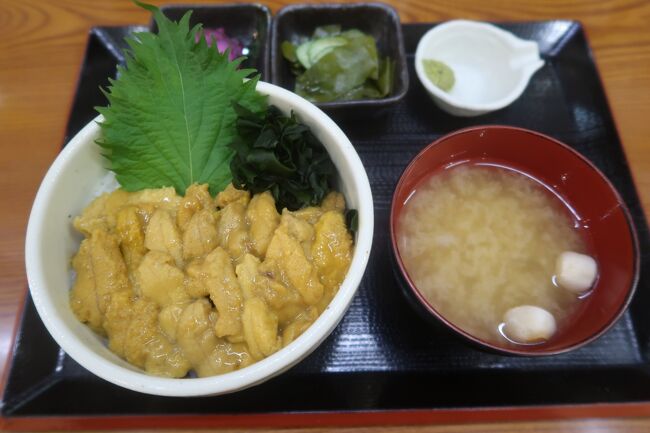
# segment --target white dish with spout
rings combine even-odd
[[[524,91],[534,73],[544,65],[544,61],[540,58],[539,48],[536,42],[519,38],[508,32],[488,23],[464,20],[452,20],[436,26],[427,32],[420,40],[415,55],[415,67],[418,78],[438,106],[452,115],[469,117],[483,114],[506,107],[518,98]],[[453,70],[455,77],[455,84],[449,92],[443,91],[430,81],[424,72],[423,59],[433,59],[443,62]]]

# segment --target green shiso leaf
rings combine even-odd
[[[287,117],[276,106],[269,106],[268,111],[262,115],[257,114],[240,105],[235,104],[235,108],[239,116],[237,121],[238,135],[231,145],[236,154],[230,164],[234,186],[255,193],[270,191],[275,199],[278,212],[283,209],[296,210],[306,206],[319,205],[325,196],[331,189],[336,171],[335,167],[323,145],[305,124],[300,123],[293,112]]]
[[[237,68],[244,58],[228,61],[228,52],[220,54],[215,46],[209,48],[203,37],[195,43],[195,34],[201,30],[200,25],[189,28],[190,11],[176,24],[163,15],[157,7],[135,1],[138,5],[152,12],[159,29],[158,35],[148,32],[138,33],[126,39],[131,49],[126,52],[126,66],[118,68],[118,80],[110,80],[109,90],[103,90],[109,102],[108,106],[96,108],[105,118],[101,124],[102,136],[98,141],[118,181],[125,190],[132,191],[148,188],[173,186],[180,195],[193,183],[208,183],[212,194],[221,190],[232,180],[229,165],[234,153],[229,145],[236,135],[236,116],[233,101],[255,113],[260,113],[266,110],[266,98],[255,91],[259,75],[245,82],[256,70]]]

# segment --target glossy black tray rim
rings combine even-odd
[[[509,108],[473,120],[453,118],[435,108],[414,76],[410,63],[411,85],[406,97],[380,120],[368,124],[344,117],[335,119],[357,148],[370,178],[375,205],[375,237],[368,270],[347,314],[329,338],[311,355],[289,371],[265,383],[240,392],[222,396],[184,399],[150,396],[123,389],[97,378],[74,362],[54,343],[42,324],[29,297],[25,303],[15,341],[0,412],[5,419],[125,417],[173,417],[231,415],[341,414],[463,410],[547,408],[580,406],[598,408],[608,404],[650,408],[650,366],[650,280],[649,240],[647,224],[584,32],[580,24],[569,20],[499,24],[520,36],[537,39],[547,65],[534,77],[524,95]],[[407,304],[392,273],[388,234],[388,212],[394,185],[411,158],[432,141],[449,132],[477,124],[507,124],[537,130],[572,146],[596,165],[616,186],[628,207],[637,229],[641,248],[641,273],[637,293],[628,311],[612,329],[596,341],[575,352],[546,358],[504,357],[472,349],[445,331],[424,324]],[[119,38],[137,27],[92,29],[68,125],[66,141],[96,114],[91,107],[105,103],[95,89],[114,73],[115,63],[120,61]],[[417,39],[433,24],[404,24],[403,29],[407,58],[411,64]],[[547,103],[554,107],[553,111],[543,110]]]

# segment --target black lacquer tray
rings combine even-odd
[[[372,255],[361,286],[346,316],[328,339],[313,354],[286,373],[259,386],[226,396],[182,399],[150,396],[122,389],[92,375],[67,356],[52,340],[39,318],[30,299],[26,301],[16,340],[1,409],[7,427],[106,427],[144,425],[241,425],[350,424],[428,420],[420,414],[438,411],[461,414],[477,408],[513,414],[523,408],[538,416],[557,416],[563,408],[584,405],[593,411],[572,412],[595,416],[613,412],[603,412],[600,403],[637,409],[634,413],[650,413],[650,351],[650,243],[648,228],[583,28],[572,20],[501,24],[503,28],[539,43],[546,65],[536,73],[522,97],[506,109],[476,118],[453,118],[435,107],[415,76],[412,66],[416,43],[431,24],[404,24],[403,29],[411,76],[410,89],[404,100],[377,119],[335,118],[355,146],[368,172],[375,202],[375,232]],[[571,145],[595,163],[613,182],[629,207],[638,230],[642,254],[641,279],[630,309],[605,336],[574,352],[546,358],[515,358],[490,354],[471,348],[443,330],[431,328],[410,309],[399,289],[392,269],[388,223],[389,208],[393,189],[404,167],[419,150],[444,133],[476,124],[506,124],[537,130]],[[105,85],[121,58],[122,37],[134,27],[92,29],[65,140],[96,115],[92,106],[105,103],[97,86]],[[85,423],[73,420],[104,419],[110,416],[113,422]],[[386,418],[383,413],[417,415]],[[555,412],[534,412],[550,405]],[[293,414],[298,422],[285,421]]]

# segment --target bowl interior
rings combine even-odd
[[[347,275],[329,306],[311,326],[291,344],[270,356],[243,369],[222,375],[202,378],[172,379],[151,376],[125,362],[107,349],[105,341],[76,319],[69,305],[69,291],[73,280],[71,258],[78,249],[82,236],[73,230],[71,222],[93,199],[103,192],[110,190],[113,180],[105,166],[105,161],[95,141],[99,136],[98,118],[88,124],[68,144],[54,162],[42,183],[34,203],[27,230],[26,247],[26,266],[30,290],[37,310],[45,325],[56,341],[73,359],[98,376],[123,387],[151,394],[177,396],[209,395],[230,392],[245,388],[275,376],[295,364],[317,347],[340,321],[357,289],[366,266],[372,241],[373,225],[373,203],[367,176],[359,158],[348,139],[332,120],[314,106],[291,92],[260,81],[257,88],[260,93],[269,95],[269,103],[277,106],[286,114],[292,109],[324,144],[337,169],[339,176],[339,190],[345,195],[348,206],[358,210],[359,222],[353,258]]]
[[[428,39],[422,50],[423,59],[433,59],[441,61],[448,65],[454,72],[457,84],[450,90],[449,95],[467,104],[487,104],[500,99],[510,93],[522,76],[522,70],[509,67],[509,62],[511,55],[509,48],[493,35],[464,32],[439,32],[436,37]]]
[[[293,91],[295,87],[295,75],[291,72],[289,63],[282,55],[280,44],[286,40],[296,43],[311,38],[315,28],[323,25],[340,24],[344,30],[356,28],[376,39],[379,56],[390,56],[395,62],[395,79],[392,93],[383,99],[373,100],[360,100],[322,103],[316,104],[324,109],[336,109],[340,107],[351,106],[386,105],[395,102],[405,95],[408,85],[408,75],[400,22],[397,13],[389,6],[377,3],[359,4],[291,5],[280,10],[274,19],[271,52],[272,83]]]
[[[403,174],[395,191],[391,212],[391,236],[399,267],[413,292],[429,312],[444,321],[453,329],[471,340],[494,349],[510,353],[535,355],[558,353],[574,348],[595,338],[607,330],[624,311],[631,298],[638,279],[638,247],[635,230],[626,207],[609,181],[586,159],[558,141],[534,132],[512,127],[475,127],[448,135],[428,146],[412,161]],[[562,200],[586,232],[590,249],[599,266],[599,274],[593,290],[573,316],[571,321],[545,344],[526,346],[498,346],[475,338],[444,319],[424,298],[410,279],[401,261],[396,240],[396,227],[405,203],[420,183],[436,173],[461,163],[504,166],[531,176],[546,186],[548,190]]]

